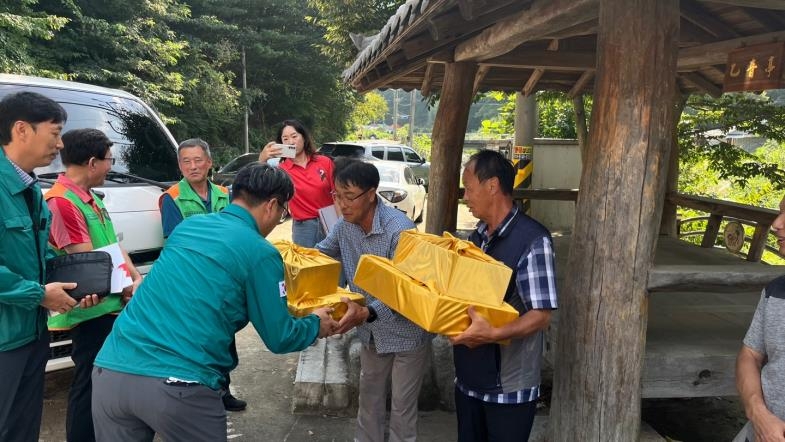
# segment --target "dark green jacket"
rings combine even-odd
[[[13,166],[7,158],[3,149],[0,149],[0,217],[0,351],[13,350],[33,341],[43,333],[47,333],[46,320],[46,310],[40,306],[45,291],[42,284],[45,279],[45,263],[50,224],[50,213],[43,201],[41,190],[37,183],[31,186],[34,215],[31,219],[24,194],[26,187]],[[34,225],[39,228],[36,236]]]

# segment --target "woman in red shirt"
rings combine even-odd
[[[268,143],[262,150],[259,156],[259,162],[265,162],[271,158],[281,157],[281,147],[274,147],[275,143],[294,145],[296,150],[296,156],[292,158],[282,158],[278,166],[286,171],[294,183],[295,191],[294,197],[289,201],[289,211],[293,219],[292,240],[295,244],[311,248],[325,237],[325,233],[320,225],[318,217],[318,210],[333,204],[332,192],[334,188],[333,179],[333,161],[328,157],[316,152],[316,147],[308,131],[302,123],[294,119],[284,120],[277,134],[276,141]]]

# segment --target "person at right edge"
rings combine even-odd
[[[554,259],[551,235],[545,227],[521,212],[512,199],[514,169],[510,161],[496,151],[484,150],[471,156],[461,177],[465,188],[465,199],[471,213],[480,220],[469,239],[489,255],[514,270],[503,300],[518,310],[520,316],[517,320],[498,328],[492,326],[470,306],[468,312],[472,323],[463,333],[451,338],[456,373],[455,397],[459,442],[492,441],[527,441],[533,425],[539,391],[544,329],[548,326],[552,310],[557,308]],[[501,345],[496,342],[510,340],[509,345]]]
[[[736,370],[736,383],[745,413],[749,420],[736,437],[733,442],[785,442],[785,276],[780,276],[768,284],[764,289],[748,330],[743,340],[743,345],[737,357]],[[771,227],[776,238],[779,252],[785,254],[785,197],[780,203],[780,213],[772,223]]]

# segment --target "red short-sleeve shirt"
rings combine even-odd
[[[60,197],[47,199],[47,205],[52,215],[52,221],[49,240],[56,248],[61,249],[69,245],[85,243],[91,242],[86,222],[82,214],[77,207],[68,200]],[[64,175],[60,175],[56,181],[74,192],[82,201],[93,206],[98,214],[100,212],[95,205],[92,196],[81,188],[75,183]]]
[[[289,204],[289,210],[293,218],[299,221],[317,218],[319,209],[333,204],[333,198],[331,193],[334,189],[333,178],[333,161],[325,155],[317,154],[311,156],[305,167],[294,164],[291,160],[281,161],[280,166],[290,177],[294,183],[295,193]]]

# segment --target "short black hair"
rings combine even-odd
[[[197,147],[201,147],[204,152],[208,158],[212,159],[209,144],[205,141],[200,138],[192,138],[181,142],[178,146],[178,156],[182,149],[186,148]]]
[[[41,94],[33,92],[24,91],[11,94],[5,97],[0,103],[0,144],[6,144],[11,142],[11,133],[13,125],[17,121],[24,121],[33,125],[43,122],[51,122],[55,124],[64,123],[67,119],[67,114],[64,108],[59,104],[53,100]]]
[[[340,157],[335,160],[334,171],[334,179],[335,183],[345,186],[353,185],[365,191],[369,189],[378,187],[380,180],[380,176],[377,168],[368,162],[348,157]]]
[[[275,198],[282,204],[290,200],[294,194],[294,186],[290,178],[286,172],[277,167],[273,167],[265,163],[253,162],[240,169],[236,176],[232,186],[233,199],[241,199],[252,208],[262,203],[271,199]]]
[[[84,165],[88,163],[91,158],[104,159],[113,143],[109,139],[101,130],[86,128],[84,129],[76,129],[66,132],[62,137],[64,147],[60,153],[62,162],[65,166],[74,165]]]
[[[467,168],[472,167],[474,175],[482,182],[494,177],[498,178],[502,192],[506,195],[511,195],[513,190],[515,170],[511,162],[500,153],[492,150],[481,150],[471,156],[466,164]]]

